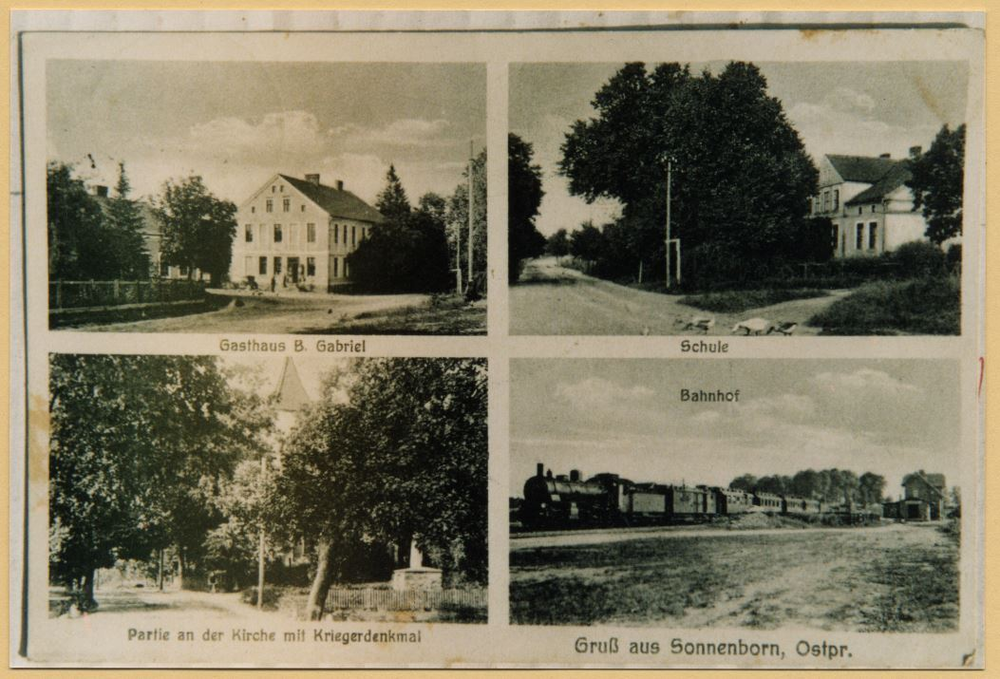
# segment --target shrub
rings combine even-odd
[[[946,263],[950,273],[960,273],[962,261],[962,247],[961,243],[951,244],[946,253]]]
[[[279,588],[265,585],[263,599],[263,608],[270,610],[277,610],[283,591]],[[241,594],[241,600],[248,605],[257,606],[257,587],[253,586],[243,590]]]
[[[915,334],[956,335],[960,333],[960,286],[957,278],[949,276],[926,278],[899,282],[887,281],[866,284],[847,297],[834,303],[807,321],[809,325],[823,328],[825,333],[842,335],[911,333]]]
[[[899,265],[901,275],[910,278],[920,278],[944,274],[946,270],[946,257],[944,252],[938,247],[932,243],[924,241],[914,241],[902,245],[889,256]]]
[[[680,303],[703,310],[721,313],[736,313],[752,309],[764,307],[792,300],[819,297],[827,294],[825,290],[805,288],[796,290],[788,289],[774,289],[716,292],[699,295],[692,295],[681,298]]]

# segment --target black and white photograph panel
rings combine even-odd
[[[248,332],[334,334],[485,334],[486,298],[485,65],[473,64],[110,61],[55,59],[46,63],[49,327],[124,332]]]
[[[697,629],[804,629],[850,632],[946,633],[959,630],[961,503],[959,376],[956,362],[948,360],[753,360],[731,361],[576,359],[548,360],[526,359],[511,362],[510,562],[510,618],[518,625],[605,625]]]
[[[659,63],[531,63],[510,65],[509,170],[510,332],[517,335],[960,335],[963,202],[969,63],[961,61],[881,62],[774,62],[714,61]]]
[[[194,356],[51,354],[51,431],[49,465],[49,509],[48,616],[65,635],[97,622],[143,630],[194,618],[205,623],[325,621],[486,623],[487,608],[487,380],[485,359],[242,359]]]

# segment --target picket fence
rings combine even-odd
[[[151,304],[190,301],[199,301],[205,298],[206,283],[201,281],[164,279],[160,280],[130,281],[119,280],[109,281],[64,281],[58,280],[49,282],[49,311],[95,307],[112,307],[141,304]]]

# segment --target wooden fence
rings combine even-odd
[[[484,588],[456,589],[447,589],[432,591],[406,590],[401,591],[369,587],[367,588],[333,588],[328,592],[327,609],[374,610],[399,611],[434,610],[449,607],[487,608],[488,590]]]
[[[203,281],[163,279],[140,281],[49,281],[49,311],[97,307],[116,307],[129,305],[152,304],[201,300],[205,298],[206,285]]]

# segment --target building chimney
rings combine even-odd
[[[344,184],[343,180],[336,180],[336,188],[337,190],[342,191],[344,186]]]
[[[891,158],[891,154],[889,153],[884,153],[880,154],[879,158],[883,159],[887,159]]]
[[[922,153],[922,146],[913,146],[909,148],[909,157],[912,159],[916,159],[920,157]]]
[[[94,188],[94,195],[98,197],[107,198],[109,194],[108,186],[104,185],[95,185]]]
[[[320,185],[320,174],[305,174],[305,180],[310,183],[317,186]]]

